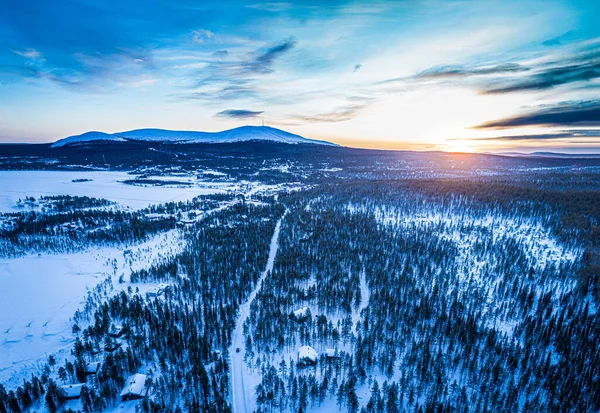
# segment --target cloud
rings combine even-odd
[[[554,37],[543,42],[542,45],[550,47],[562,45],[563,43],[571,41],[575,39],[577,35],[577,33],[575,30],[571,30],[559,36]]]
[[[14,1],[9,2],[0,14],[0,61],[7,65],[27,65],[36,64],[34,78],[46,80],[84,91],[100,90],[126,84],[129,77],[134,79],[143,74],[150,76],[157,70],[149,65],[155,52],[173,46],[199,26],[209,25],[216,15],[212,12],[219,6],[216,2],[204,1],[202,9],[193,6],[186,0],[161,1],[150,3],[140,0],[131,0],[126,3],[110,1],[64,0],[58,4],[51,0],[39,0],[34,3]],[[129,57],[146,61],[145,74],[137,67],[126,62]],[[196,36],[199,41],[212,35],[208,30],[196,30]],[[9,73],[0,70],[0,76],[18,77],[14,70]],[[31,79],[32,75],[23,70],[23,79]],[[232,18],[233,24],[242,17]],[[25,63],[23,57],[29,59]]]
[[[600,50],[592,50],[594,51],[580,53],[564,56],[558,61],[544,62],[532,68],[531,73],[521,78],[512,78],[500,80],[498,85],[490,85],[481,92],[487,94],[493,94],[545,90],[559,86],[577,82],[588,82],[600,77]]]
[[[192,33],[193,36],[192,41],[195,43],[204,44],[205,40],[210,39],[214,37],[214,33],[209,30],[201,29],[197,30],[194,30]]]
[[[172,98],[183,101],[188,100],[206,101],[233,100],[250,98],[263,101],[269,98],[263,95],[264,91],[261,87],[261,77],[275,72],[274,66],[276,61],[295,47],[297,41],[293,38],[289,38],[251,51],[242,49],[238,51],[218,50],[209,54],[202,54],[199,58],[203,64],[199,66],[197,70],[189,74],[189,78],[194,79],[185,86],[187,91],[171,94]]]
[[[223,57],[227,57],[229,54],[230,53],[226,50],[218,50],[214,52],[213,51],[212,56],[221,58]]]
[[[551,107],[542,107],[535,111],[522,115],[486,122],[472,128],[476,129],[502,129],[529,126],[582,126],[586,127],[591,126],[600,126],[600,101],[585,101],[581,102],[567,102]]]
[[[554,133],[538,134],[509,135],[505,135],[489,137],[465,138],[453,138],[447,140],[454,141],[525,141],[548,140],[557,140],[579,138],[600,138],[600,130],[596,129],[586,130],[574,129],[576,130],[562,130]]]
[[[23,51],[19,51],[15,50],[13,51],[16,55],[27,58],[27,59],[38,60],[43,60],[42,55],[39,51],[35,49],[30,48]]]
[[[334,123],[348,121],[356,118],[360,115],[362,111],[369,107],[375,100],[375,99],[369,97],[355,96],[351,96],[345,99],[350,103],[328,112],[324,112],[313,114],[287,116],[284,124],[291,125],[310,123]]]
[[[517,63],[510,62],[493,65],[474,66],[470,67],[459,65],[446,65],[436,66],[422,71],[412,76],[392,78],[378,82],[378,84],[387,84],[400,82],[417,81],[423,81],[440,80],[456,78],[463,78],[488,75],[500,75],[513,74],[530,70],[529,68]]]
[[[393,78],[381,81],[376,84],[382,85],[394,83],[413,83],[443,81],[453,80],[478,89],[481,94],[499,94],[546,90],[562,85],[566,85],[579,82],[590,88],[596,86],[590,82],[600,77],[600,44],[596,42],[581,42],[576,45],[564,48],[542,60],[518,62],[513,61],[499,64],[447,65],[435,66],[419,72],[411,76]]]
[[[172,94],[170,97],[175,100],[180,101],[203,101],[207,102],[224,101],[229,101],[252,98],[258,98],[257,92],[254,88],[235,85],[230,85],[216,89],[211,89]]]
[[[260,3],[248,5],[245,7],[274,13],[287,11],[293,7],[292,3],[280,2],[274,2],[270,3]]]
[[[243,119],[254,118],[264,113],[264,111],[255,111],[239,109],[229,109],[217,113],[215,116],[217,117],[235,119]]]
[[[462,66],[441,66],[432,68],[421,72],[414,77],[417,79],[428,79],[445,78],[462,77],[488,75],[509,74],[528,71],[530,69],[519,64],[515,63],[504,63],[495,65],[469,68]]]
[[[294,38],[289,38],[265,49],[256,52],[256,56],[243,64],[243,65],[248,72],[257,73],[269,73],[273,72],[272,67],[276,59],[290,51],[296,46],[297,42]]]

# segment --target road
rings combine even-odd
[[[254,289],[249,296],[246,302],[240,306],[240,315],[237,321],[233,335],[230,351],[231,361],[230,368],[232,403],[233,413],[245,413],[252,412],[255,406],[254,393],[254,388],[250,386],[246,387],[245,379],[249,374],[247,367],[244,361],[245,353],[245,338],[243,332],[243,325],[250,313],[250,306],[261,287],[263,279],[272,271],[279,244],[278,244],[281,223],[285,215],[277,222],[271,241],[267,264],[258,281]],[[237,347],[240,351],[236,352]]]

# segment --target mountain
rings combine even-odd
[[[199,143],[227,143],[251,141],[265,141],[292,144],[316,144],[334,146],[338,145],[329,142],[310,139],[275,128],[264,126],[243,126],[238,128],[217,132],[185,131],[177,131],[158,129],[139,129],[111,134],[93,131],[59,140],[51,144],[53,148],[73,145],[86,144],[92,142],[128,142],[126,141],[188,144]]]

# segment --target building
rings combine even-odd
[[[125,331],[123,326],[121,325],[114,325],[111,329],[109,333],[109,336],[113,338],[117,338],[121,337],[124,333]]]
[[[311,313],[309,307],[305,307],[294,311],[290,316],[291,319],[297,322],[303,322],[307,320],[311,317]]]
[[[334,349],[326,349],[325,352],[325,356],[329,359],[336,359],[340,358],[340,354]]]
[[[128,378],[124,387],[120,395],[122,401],[126,401],[139,399],[144,398],[147,394],[148,390],[146,386],[147,376],[142,374],[137,373],[132,375]]]
[[[181,219],[177,222],[177,226],[181,228],[186,229],[188,230],[193,228],[193,227],[196,222],[196,220],[192,219]]]
[[[150,290],[147,292],[147,296],[151,298],[155,298],[160,296],[163,295],[163,294],[165,290],[168,285],[164,283],[160,283],[158,286],[154,287]]]
[[[301,346],[298,351],[298,365],[303,366],[316,365],[318,358],[318,354],[315,349],[309,346]]]
[[[99,362],[87,362],[85,368],[85,372],[87,375],[96,374],[98,371],[100,367],[101,363]]]
[[[84,385],[83,383],[80,383],[76,384],[72,384],[61,386],[62,392],[62,397],[64,400],[68,400],[79,399]]]

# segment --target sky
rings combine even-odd
[[[487,152],[536,151],[599,153],[600,145],[600,0],[511,0],[299,1],[291,2],[148,0],[0,0],[0,142],[48,142],[92,130],[111,133],[140,128],[215,131],[246,125],[268,125],[308,137],[356,147]]]

